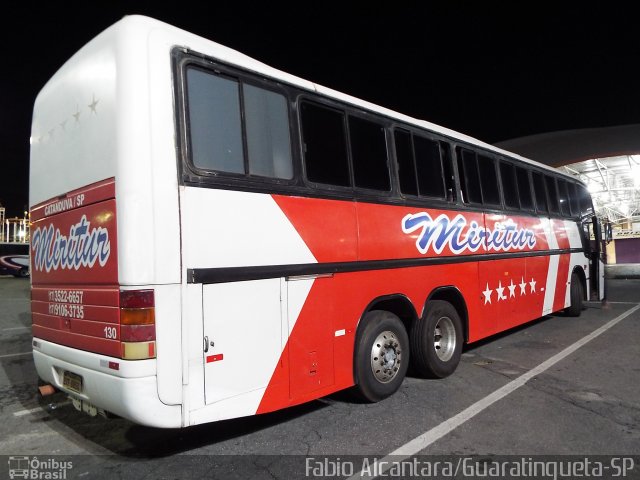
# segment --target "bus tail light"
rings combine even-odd
[[[126,360],[134,360],[155,358],[156,354],[155,349],[156,332],[155,327],[155,302],[153,290],[127,290],[120,292],[120,336],[122,351],[122,358]]]

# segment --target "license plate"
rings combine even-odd
[[[76,374],[68,371],[65,371],[63,375],[63,386],[68,389],[76,392],[81,393],[82,391],[82,376]]]

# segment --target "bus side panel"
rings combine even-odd
[[[353,359],[356,329],[364,311],[373,299],[399,293],[406,295],[412,303],[417,312],[421,312],[429,293],[442,283],[457,284],[467,302],[470,318],[480,321],[477,297],[477,262],[460,263],[455,272],[447,265],[382,270],[337,274],[332,278],[318,278],[305,301],[294,328],[288,339],[289,346],[314,333],[318,321],[329,322],[333,334],[331,342],[323,348],[334,351],[334,384],[312,390],[293,392],[288,399],[278,387],[277,376],[273,376],[256,413],[263,413],[298,404],[350,387],[354,384],[353,371]],[[293,348],[288,360],[290,364],[308,365],[308,358],[300,352],[295,356]],[[307,374],[311,380],[315,374],[308,370]]]

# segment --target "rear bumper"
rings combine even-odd
[[[182,427],[182,411],[180,405],[167,405],[161,402],[158,396],[155,359],[150,360],[128,361],[71,348],[34,338],[33,343],[33,352],[35,367],[40,378],[72,396],[86,401],[100,408],[142,425],[164,428]],[[63,387],[63,371],[69,371],[81,376],[83,384],[81,394]],[[113,370],[114,364],[118,365],[118,370]]]

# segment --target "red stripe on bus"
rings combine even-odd
[[[112,340],[83,335],[66,331],[56,330],[37,325],[33,325],[33,334],[34,338],[38,338],[73,348],[84,350],[89,352],[102,354],[114,357],[121,357],[121,343],[117,340]]]
[[[54,316],[58,316],[67,319],[85,320],[115,324],[119,324],[119,309],[115,307],[106,307],[91,305],[59,304],[46,302],[32,301],[31,304],[32,313],[36,313]]]
[[[33,287],[31,297],[32,301],[40,301],[44,302],[64,300],[63,303],[68,303],[70,299],[74,299],[78,303],[85,305],[112,306],[117,307],[119,304],[119,288],[93,288],[82,285],[74,285],[73,287],[65,286],[60,287],[53,285],[54,286]]]

